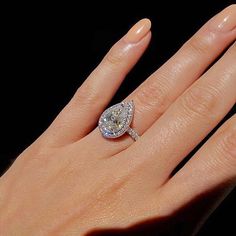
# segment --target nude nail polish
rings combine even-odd
[[[128,43],[138,43],[150,30],[151,26],[151,22],[150,20],[145,18],[136,23],[128,32],[124,37],[124,40]]]
[[[234,30],[236,27],[236,4],[229,7],[228,7],[221,12],[213,18],[211,22],[210,23],[215,29],[224,32],[228,32]]]

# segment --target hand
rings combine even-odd
[[[143,221],[151,219],[170,219],[177,212],[189,204],[198,209],[193,200],[221,187],[214,197],[221,198],[236,185],[236,117],[234,116],[226,122],[216,132],[184,166],[173,175],[172,174],[178,164],[198,145],[232,108],[236,100],[236,17],[236,5],[232,5],[217,15],[202,27],[175,55],[153,74],[131,94],[125,100],[134,100],[135,110],[132,126],[141,136],[135,143],[127,134],[117,139],[104,139],[96,126],[99,117],[108,104],[127,74],[144,52],[151,38],[150,21],[146,19],[140,21],[122,38],[116,43],[79,89],[72,99],[42,136],[18,157],[9,170],[0,178],[0,223],[1,235],[64,235],[83,235],[97,228],[126,228]],[[209,68],[209,65],[232,43],[233,43],[223,56]],[[203,211],[208,213],[214,206],[210,205]]]

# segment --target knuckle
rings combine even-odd
[[[95,106],[102,101],[102,97],[100,93],[98,93],[94,87],[89,82],[87,83],[85,82],[78,90],[75,95],[75,97],[73,100],[74,102],[79,104],[81,106],[88,106],[86,105],[92,106],[90,105],[95,105]]]
[[[232,161],[232,164],[235,165],[236,165],[236,116],[226,130],[224,136],[221,140],[222,140],[222,144],[221,147],[223,150],[224,155],[227,159],[228,156],[228,160]]]
[[[119,50],[117,49],[116,45],[114,45],[107,54],[104,59],[106,64],[107,63],[110,66],[117,66],[121,64],[123,60],[123,53]]]
[[[209,49],[211,40],[208,38],[213,35],[209,34],[207,36],[199,33],[196,33],[187,43],[187,47],[192,51],[195,53],[200,54],[204,54],[204,55],[209,53]],[[205,39],[207,38],[208,40]]]
[[[135,102],[137,105],[137,111],[140,108],[147,110],[152,110],[155,106],[156,113],[159,113],[160,116],[164,111],[168,103],[167,91],[167,87],[163,84],[156,80],[155,82],[151,82],[151,83],[148,82],[141,87],[139,91],[135,94]]]
[[[192,51],[195,53],[202,55],[208,55],[209,53],[209,49],[211,49],[212,45],[214,48],[217,47],[219,41],[223,40],[222,35],[222,34],[218,32],[220,31],[212,30],[211,27],[205,27],[204,30],[201,30],[194,34],[192,38],[189,40],[187,42],[184,46],[191,51]],[[222,15],[230,15],[235,16],[236,12],[236,4],[233,4],[225,8],[223,12],[226,12]]]
[[[218,91],[217,90],[212,88],[213,87],[205,87],[195,86],[186,93],[186,94],[182,96],[180,101],[184,111],[191,115],[196,115],[205,118],[214,118],[216,114],[217,110],[217,106],[219,101],[218,95]]]

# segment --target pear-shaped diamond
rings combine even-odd
[[[99,120],[99,128],[103,136],[107,138],[116,138],[124,134],[128,129],[133,117],[134,108],[134,104],[132,100],[128,102],[122,102],[115,105],[114,105],[103,112]]]

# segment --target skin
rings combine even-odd
[[[1,235],[83,235],[96,228],[124,228],[144,220],[157,217],[167,217],[198,196],[205,193],[218,186],[223,184],[223,191],[216,197],[222,199],[236,184],[236,116],[234,115],[219,128],[215,133],[182,168],[173,175],[170,175],[176,167],[209,133],[223,118],[236,103],[236,5],[231,5],[210,20],[188,41],[182,46],[180,50],[124,100],[133,100],[136,108],[132,125],[142,137],[135,143],[127,134],[116,140],[104,139],[96,126],[99,117],[108,104],[127,74],[145,51],[151,38],[151,22],[147,19],[141,20],[122,38],[113,46],[97,68],[93,71],[52,124],[34,143],[19,156],[10,168],[0,179],[0,223]],[[221,58],[209,68],[208,67],[220,54]],[[104,87],[109,88],[106,93],[102,92]],[[213,210],[209,205],[207,212]],[[227,52],[221,55],[228,46]]]

